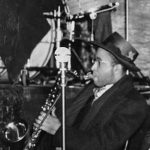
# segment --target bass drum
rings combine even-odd
[[[46,66],[53,52],[55,40],[55,25],[54,20],[50,19],[47,19],[48,22],[51,27],[50,29],[40,42],[36,46],[33,50],[29,59],[27,63],[27,67],[28,66],[32,68],[33,66],[33,68],[36,67],[40,67],[38,68]],[[36,77],[39,73],[39,71],[36,71],[32,70],[34,71],[29,71],[29,77],[32,79]]]
[[[47,19],[48,22],[51,28],[50,29],[40,42],[38,43],[34,49],[33,49],[29,59],[28,60],[28,67],[34,68],[35,67],[39,68],[42,67],[46,66],[53,52],[55,39],[55,25],[54,20],[50,19]],[[5,66],[0,56],[0,81],[8,81],[8,74]],[[40,72],[35,70],[31,71],[29,71],[29,75],[30,79],[32,79],[36,77]]]

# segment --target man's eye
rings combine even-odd
[[[96,60],[94,57],[92,60],[92,64],[94,64]]]

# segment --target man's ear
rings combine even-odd
[[[122,65],[120,64],[116,64],[114,67],[114,72],[116,72],[116,73],[121,71],[122,69]]]

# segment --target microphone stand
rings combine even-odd
[[[70,70],[71,65],[70,67],[71,54],[70,50],[65,47],[60,47],[58,48],[57,48],[55,52],[56,64],[57,68],[60,68],[61,74],[61,79],[62,95],[62,142],[63,146],[62,144],[63,150],[67,149],[66,148],[66,144],[65,141],[66,143],[65,132],[65,109],[66,111],[65,106],[65,101],[66,95],[65,91],[66,83],[66,73],[67,69]]]
[[[62,140],[63,146],[62,144],[63,150],[67,149],[66,148],[65,140],[66,142],[65,133],[65,109],[66,111],[65,106],[65,101],[66,95],[65,91],[66,83],[66,66],[65,68],[66,63],[62,62],[61,65],[61,69],[60,67],[61,73],[61,80],[62,94],[62,136],[63,136]]]

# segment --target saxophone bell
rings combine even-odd
[[[10,122],[5,126],[4,135],[5,140],[11,143],[14,143],[22,140],[26,135],[28,130],[28,126],[26,122],[23,120],[20,120],[16,121],[12,121]]]

